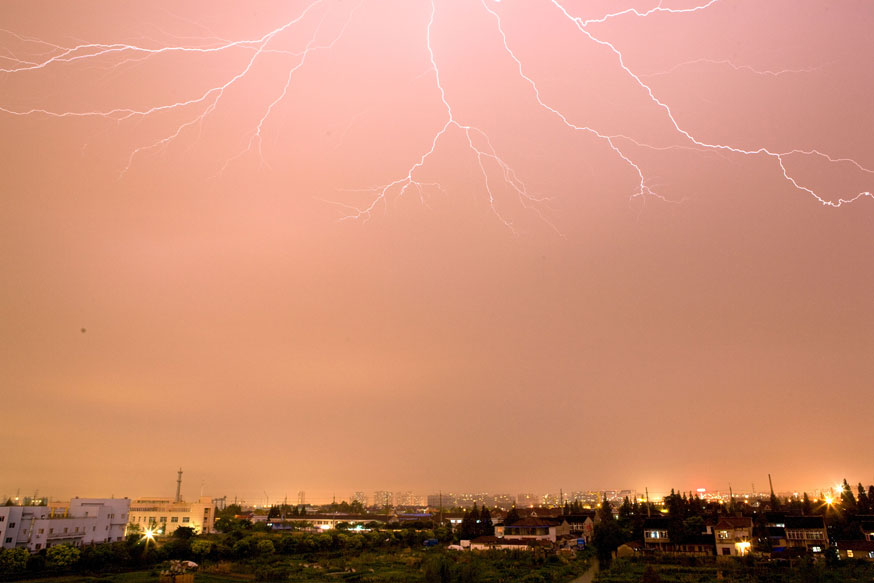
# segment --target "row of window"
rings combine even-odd
[[[151,523],[156,521],[154,517],[142,516],[133,517],[133,522],[144,523]],[[177,516],[170,516],[170,523],[176,523],[180,522],[179,517]],[[190,523],[190,517],[184,516],[180,518],[182,523]],[[158,518],[158,522],[167,523],[168,521],[166,516],[162,516]]]
[[[847,557],[850,558],[854,558],[854,551],[852,550],[847,550]],[[867,556],[869,558],[870,558],[874,559],[874,551],[869,551],[871,552],[867,552]],[[866,554],[865,550],[859,553],[859,557],[864,557]]]
[[[822,531],[812,530],[814,531],[786,531],[786,539],[797,540],[825,540],[826,537]]]

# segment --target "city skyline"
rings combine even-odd
[[[770,473],[778,490],[848,479],[869,483],[874,472],[862,449],[874,407],[869,391],[874,372],[874,143],[874,72],[859,55],[874,54],[874,5],[860,2],[730,0],[654,2],[385,1],[206,2],[129,4],[95,0],[74,6],[37,0],[8,0],[0,37],[0,154],[4,180],[0,202],[0,382],[4,415],[0,428],[0,493],[26,489],[87,495],[171,493],[175,468],[186,468],[186,492],[283,494],[428,489],[539,491],[621,484],[641,489],[763,487]]]
[[[514,488],[499,490],[477,489],[473,490],[443,489],[410,490],[401,488],[379,488],[349,491],[331,490],[288,490],[280,492],[257,491],[251,488],[239,488],[224,492],[211,492],[204,483],[195,493],[195,487],[181,485],[182,500],[198,500],[204,497],[220,500],[222,504],[243,504],[258,507],[278,505],[322,505],[334,502],[352,502],[356,500],[369,507],[388,506],[438,506],[431,498],[441,497],[447,506],[454,506],[453,500],[501,499],[501,504],[513,503],[522,506],[553,506],[564,501],[585,500],[590,502],[589,497],[606,495],[609,499],[620,499],[626,496],[635,499],[659,500],[674,491],[704,498],[714,497],[725,498],[732,494],[736,497],[752,496],[767,497],[771,491],[766,479],[765,485],[752,483],[745,486],[737,483],[720,488],[704,488],[701,484],[689,487],[676,484],[664,490],[644,486],[640,488],[631,486],[604,488],[559,487],[545,490]],[[55,493],[42,491],[38,488],[30,489],[17,488],[12,494],[0,491],[0,502],[9,499],[16,503],[24,503],[28,500],[64,500],[93,497],[103,492],[81,492],[67,493],[63,488]],[[774,488],[775,495],[788,498],[799,498],[806,493],[813,499],[841,491],[842,478],[829,482],[825,481],[815,486],[795,484],[788,488]],[[123,497],[134,499],[148,496],[173,500],[175,490],[166,485],[154,490],[143,489],[132,492],[107,494],[103,497]],[[853,488],[858,482],[867,487],[869,481],[847,479]],[[496,502],[490,506],[501,505]]]

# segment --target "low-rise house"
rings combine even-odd
[[[714,539],[712,534],[702,533],[697,535],[685,536],[682,541],[669,545],[663,552],[678,554],[702,556],[712,556],[714,553]]]
[[[827,549],[829,545],[827,532],[823,516],[785,516],[785,522],[786,542],[788,548],[802,548],[811,553],[820,553]]]
[[[315,529],[324,530],[336,529],[338,525],[346,525],[353,528],[359,525],[365,525],[375,522],[382,525],[399,520],[396,514],[358,514],[336,513],[313,513],[302,516],[275,517],[266,522],[274,530],[297,528],[304,526],[310,526]]]
[[[645,519],[643,527],[644,533],[644,550],[652,552],[672,554],[681,554],[707,556],[714,554],[714,540],[713,535],[706,532],[684,536],[678,540],[672,540],[670,535],[672,520],[666,517],[654,517]]]
[[[533,550],[537,548],[552,548],[552,542],[545,540],[511,539],[494,536],[481,536],[471,540],[470,539],[469,544],[464,544],[468,541],[462,541],[462,547],[472,550]]]
[[[595,511],[588,513],[564,515],[561,517],[568,523],[570,530],[570,534],[580,538],[585,539],[586,543],[591,542],[594,532],[594,527]]]
[[[671,522],[670,518],[660,517],[653,517],[645,519],[643,527],[644,537],[644,548],[653,551],[663,551],[670,543],[670,539],[669,534]]]
[[[874,541],[868,540],[859,540],[857,541],[837,541],[835,545],[840,559],[855,559],[874,560]]]
[[[750,552],[753,538],[753,523],[750,517],[722,517],[713,528],[713,534],[716,552],[717,556],[744,556]]]
[[[874,517],[870,517],[866,515],[867,516],[860,516],[861,522],[861,529],[866,541],[874,541]]]
[[[547,540],[554,543],[560,537],[570,535],[570,526],[563,516],[557,517],[528,517],[515,522],[511,525],[500,525],[495,527],[495,536],[499,538],[531,540]]]

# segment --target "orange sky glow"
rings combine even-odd
[[[865,446],[874,410],[874,142],[873,4],[860,0],[621,0],[406,0],[224,1],[156,2],[6,0],[0,33],[0,388],[0,495],[101,496],[173,495],[176,468],[185,468],[184,494],[280,498],[304,490],[315,500],[374,490],[525,492],[598,488],[765,488],[771,472],[778,490],[874,481]]]

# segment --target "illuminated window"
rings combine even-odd
[[[853,558],[854,554],[853,555],[853,550],[847,550],[847,557],[849,558]]]

